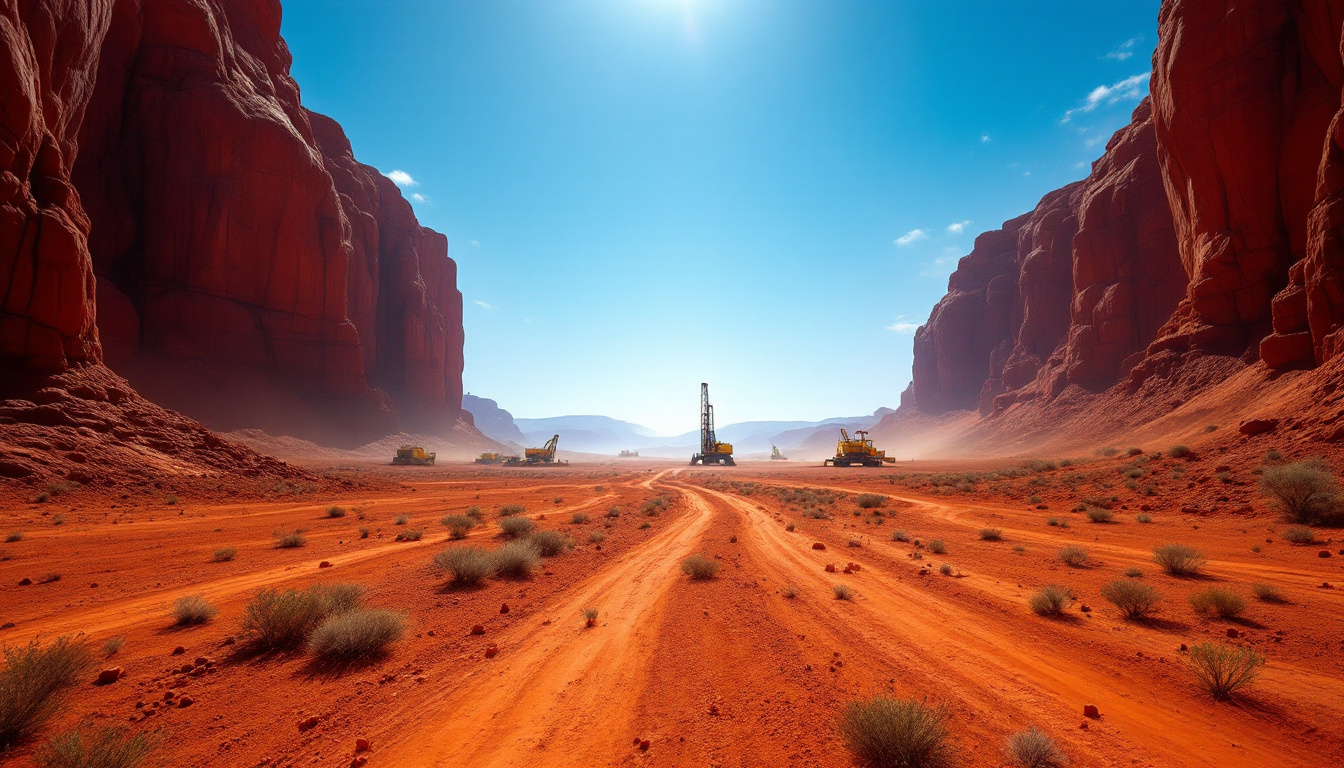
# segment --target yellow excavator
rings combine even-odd
[[[436,453],[427,452],[420,446],[415,446],[407,444],[398,448],[391,464],[398,465],[435,465]]]
[[[511,466],[545,464],[556,464],[556,455],[559,435],[555,435],[540,448],[526,448],[523,457],[512,456],[507,459],[506,464]]]
[[[837,444],[837,453],[835,457],[825,460],[822,466],[852,466],[879,467],[886,463],[895,463],[895,458],[886,456],[884,451],[876,450],[866,430],[857,430],[852,440],[847,431],[841,428],[841,438]]]

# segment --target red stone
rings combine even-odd
[[[1089,704],[1084,706],[1083,711],[1084,716],[1086,717],[1095,719],[1100,717],[1099,709],[1095,705]]]
[[[355,750],[357,753],[371,750],[371,744],[369,740],[365,738],[357,738],[355,744]]]
[[[820,542],[815,542],[810,546],[814,550],[825,550],[827,546]]]
[[[32,580],[28,577],[23,577],[18,583],[18,585],[23,586],[27,586],[33,584]]]
[[[1226,631],[1226,636],[1229,638],[1235,639],[1239,637],[1240,633],[1236,628],[1228,628]]]
[[[1243,422],[1239,427],[1239,432],[1244,435],[1253,436],[1274,431],[1278,425],[1278,419],[1252,419]]]
[[[1319,558],[1330,558],[1333,554],[1327,550],[1321,550],[1317,552]]]
[[[171,655],[180,655],[185,654],[186,650],[184,646],[179,645],[172,650]]]
[[[824,568],[825,572],[830,573],[835,573],[836,569],[835,565],[831,563],[827,563]]]
[[[298,722],[297,727],[300,732],[304,732],[310,730],[318,725],[320,721],[316,715],[310,716]]]
[[[508,604],[502,604],[499,613],[502,614],[508,614],[510,611]]]
[[[498,649],[497,645],[492,643],[486,646],[484,653],[486,659],[493,658],[498,654]]]
[[[485,634],[485,629],[483,625],[473,625],[470,631],[470,635],[481,635]]]
[[[194,703],[194,699],[187,695],[182,695],[178,700],[177,706],[180,708],[185,708],[190,706]]]
[[[647,740],[640,740],[638,747],[640,751],[647,751],[650,747],[650,742]]]
[[[124,674],[123,668],[119,667],[105,669],[100,671],[95,682],[99,685],[105,685],[117,682]]]
[[[328,561],[323,560],[319,564],[319,569],[323,569],[332,567],[332,564]]]

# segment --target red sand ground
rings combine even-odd
[[[1034,724],[1052,734],[1075,766],[1327,766],[1344,760],[1344,542],[1292,547],[1276,536],[1282,525],[1256,491],[1249,468],[1224,483],[1213,475],[1222,458],[1151,459],[1132,490],[1119,472],[1134,460],[1117,457],[1013,477],[984,474],[1014,462],[955,462],[874,470],[763,464],[715,470],[643,463],[546,469],[314,467],[318,483],[231,499],[208,487],[167,497],[102,498],[78,489],[38,503],[7,501],[0,512],[0,531],[23,530],[24,540],[0,547],[0,644],[83,632],[96,649],[110,636],[125,636],[124,647],[102,665],[126,669],[118,683],[82,686],[49,733],[87,722],[151,729],[162,736],[159,755],[171,766],[349,766],[357,737],[372,740],[372,766],[852,766],[835,732],[835,716],[845,701],[882,692],[948,704],[955,751],[966,766],[1002,766],[1004,737]],[[238,620],[256,589],[334,582],[365,584],[370,604],[406,612],[410,631],[386,659],[339,673],[317,668],[301,653],[256,656],[243,653]],[[453,545],[497,545],[496,509],[520,502],[541,527],[568,531],[579,544],[527,580],[496,579],[477,590],[453,590],[431,564],[432,555]],[[1211,640],[1251,645],[1270,659],[1260,681],[1237,701],[1218,703],[1194,686],[1179,645]],[[1164,597],[1160,619],[1140,624],[1121,620],[1097,590],[1135,566]],[[1210,556],[1202,579],[1169,578],[1152,563],[1151,548],[1170,541],[1192,544]],[[1240,621],[1206,620],[1193,613],[1187,596],[1213,585],[1232,587],[1250,600]],[[1050,582],[1070,586],[1081,600],[1061,620],[1040,619],[1025,606],[1032,592]],[[221,609],[211,624],[176,630],[167,612],[174,599],[201,593]],[[480,505],[491,524],[451,544],[439,517]],[[803,517],[804,504],[785,502],[780,489],[831,490],[843,496],[819,505],[832,519]],[[1080,497],[1113,496],[1117,523],[1097,524],[1070,510]],[[724,567],[712,582],[691,582],[678,566],[695,551],[716,558]],[[1065,543],[1086,546],[1094,562],[1069,569],[1055,555]],[[855,514],[860,491],[887,495],[882,518]],[[1280,605],[1250,599],[1250,582],[1274,583],[1289,599]],[[307,529],[305,548],[275,549],[274,530]],[[945,556],[890,539],[895,527],[922,541],[945,540]],[[399,513],[427,532],[419,543],[395,543]],[[640,514],[641,503],[662,494],[672,503],[656,517]],[[178,675],[181,665],[203,656],[214,662],[207,672]],[[186,708],[161,704],[168,690],[194,700]],[[826,573],[825,564],[859,563],[857,574]],[[238,548],[232,562],[210,562],[216,547]],[[30,766],[30,744],[12,754],[9,764]],[[852,586],[853,601],[833,599],[836,582]],[[1003,541],[980,541],[977,530],[1002,528]],[[585,629],[582,609],[599,609],[598,627]],[[1133,520],[1140,504],[1151,507],[1150,525]],[[587,539],[594,528],[609,534],[599,549]],[[1069,528],[1046,526],[1046,515],[1069,518]],[[346,518],[327,518],[332,503],[349,508]],[[1099,707],[1100,719],[1083,718],[1085,703]],[[18,586],[51,572],[59,581]]]

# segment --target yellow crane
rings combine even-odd
[[[559,435],[556,434],[540,448],[525,448],[524,457],[510,456],[505,463],[512,466],[542,464],[556,464],[556,455]]]
[[[841,438],[837,444],[837,453],[835,457],[823,461],[823,466],[852,466],[879,467],[886,463],[895,463],[895,458],[886,456],[884,451],[876,450],[866,430],[857,430],[852,440],[845,429],[841,427]]]

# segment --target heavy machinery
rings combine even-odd
[[[500,453],[496,452],[484,452],[475,461],[475,463],[482,464],[496,464],[501,463],[512,457],[507,457]]]
[[[427,452],[420,446],[406,444],[399,447],[391,463],[395,465],[434,465],[436,458],[436,452]]]
[[[884,451],[876,450],[866,430],[857,430],[852,440],[846,430],[841,428],[841,440],[837,444],[837,455],[823,462],[823,466],[852,466],[879,467],[886,463],[895,463],[895,458],[886,456]]]
[[[638,450],[622,450],[618,453],[620,458],[638,458],[639,454]]]
[[[772,444],[772,453],[769,460],[783,461],[787,461],[788,457],[784,456],[780,451],[777,446]]]
[[[733,448],[731,444],[716,441],[713,412],[713,406],[709,404],[707,383],[702,383],[701,410],[701,441],[700,452],[695,454],[690,461],[691,465],[701,464],[705,465],[716,464],[724,466],[731,466],[735,465],[732,454]]]
[[[542,448],[526,448],[523,457],[512,456],[507,459],[506,464],[511,466],[545,464],[555,464],[558,439],[558,434],[552,437]]]

